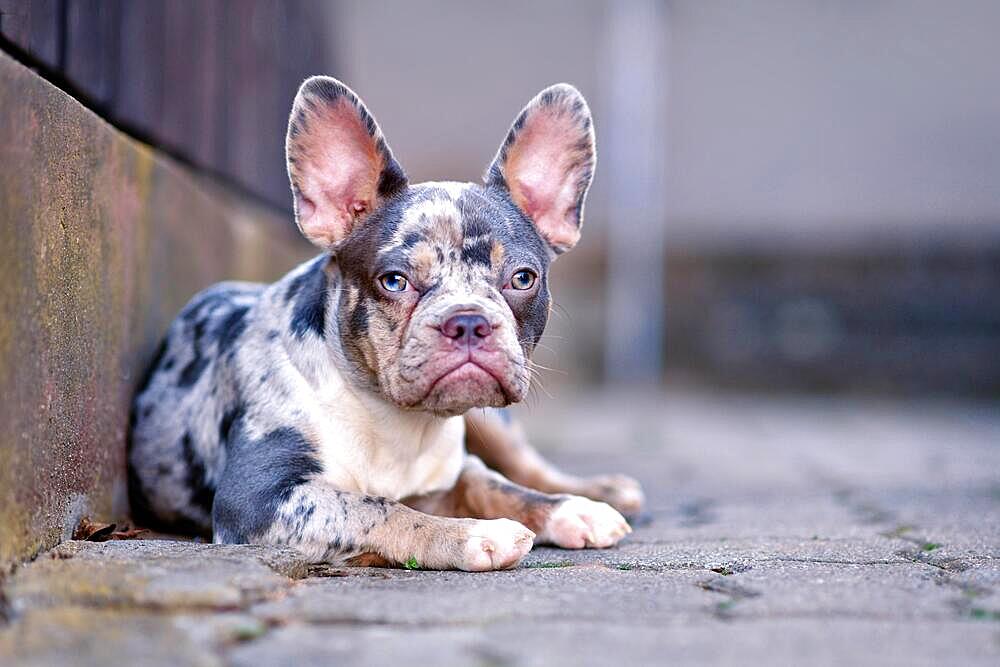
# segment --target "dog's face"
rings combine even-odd
[[[503,193],[471,184],[423,184],[407,188],[377,210],[358,233],[348,237],[336,253],[343,283],[339,310],[341,342],[353,360],[377,376],[379,388],[396,404],[443,413],[459,413],[473,406],[502,406],[522,399],[530,383],[527,360],[545,326],[550,302],[545,277],[550,261],[547,248],[528,221]]]
[[[298,224],[306,238],[330,253],[340,277],[337,295],[340,342],[346,357],[360,376],[397,406],[457,415],[473,407],[505,405],[522,400],[530,384],[529,358],[543,331],[550,303],[546,277],[551,260],[578,241],[584,201],[595,162],[594,141],[589,111],[578,91],[567,85],[552,86],[531,101],[519,115],[486,174],[485,184],[459,183],[408,184],[376,124],[355,94],[334,79],[316,76],[302,84],[292,112],[287,143],[289,167]]]

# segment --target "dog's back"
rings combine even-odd
[[[225,464],[224,442],[238,406],[234,374],[235,343],[255,315],[266,285],[240,282],[223,282],[208,288],[195,296],[173,322],[149,368],[146,378],[133,403],[129,450],[129,494],[133,515],[144,524],[186,533],[211,535],[211,513],[215,490]]]

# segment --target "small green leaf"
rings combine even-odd
[[[234,640],[240,642],[251,640],[261,636],[267,631],[267,627],[264,623],[257,621],[253,621],[236,625],[232,630],[232,635]]]
[[[721,614],[726,614],[732,610],[735,605],[735,600],[730,599],[716,603],[715,607],[716,613]]]
[[[415,570],[420,569],[419,564],[415,557],[411,556],[404,564],[404,568],[408,570]]]
[[[531,563],[524,566],[527,568],[532,569],[545,569],[554,568],[571,567],[575,564],[571,561],[550,561],[546,562]]]
[[[974,619],[979,620],[1000,621],[1000,611],[986,609],[975,607],[969,610],[969,616]]]
[[[935,551],[933,550],[939,549],[942,545],[938,543],[930,542],[925,542],[922,546],[922,550],[926,552]]]

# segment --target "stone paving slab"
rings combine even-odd
[[[650,495],[649,517],[616,549],[577,552],[538,547],[515,570],[483,574],[307,566],[293,551],[251,546],[224,546],[165,540],[65,543],[20,567],[4,581],[0,610],[0,664],[393,665],[819,664],[996,665],[1000,656],[1000,413],[977,404],[900,404],[676,394],[658,398],[667,409],[652,411],[650,398],[585,399],[555,406],[556,421],[528,414],[529,429],[563,466],[582,472],[618,469],[642,478]]]
[[[654,571],[628,571],[600,565],[559,567],[530,566],[516,571],[492,573],[486,576],[453,572],[431,573],[408,572],[388,577],[354,576],[317,582],[304,586],[281,602],[258,605],[250,611],[275,622],[301,621],[324,623],[371,623],[404,626],[423,626],[427,624],[481,626],[501,621],[530,621],[556,618],[570,610],[573,619],[627,624],[640,616],[649,621],[697,612],[705,606],[706,598],[696,585],[703,573],[682,570],[665,577]],[[366,602],[360,606],[356,603],[360,598]]]
[[[248,667],[265,664],[287,664],[291,655],[296,665],[358,664],[375,666],[430,665],[442,667],[476,665],[487,667],[517,665],[544,667],[561,664],[600,667],[619,665],[725,664],[730,665],[815,665],[837,667],[862,664],[923,666],[996,664],[995,629],[958,623],[921,622],[904,624],[864,619],[767,619],[737,623],[716,619],[701,621],[690,617],[659,627],[556,620],[529,624],[510,622],[479,628],[449,627],[409,628],[290,625],[277,630],[261,640],[236,647],[229,654],[233,664]],[[955,634],[963,634],[963,646],[955,646]]]
[[[107,609],[88,607],[62,606],[51,608],[31,609],[18,617],[16,624],[0,632],[0,664],[47,667],[61,665],[104,667],[108,665],[194,665],[207,667],[222,664],[221,658],[205,646],[193,640],[188,632],[178,627],[171,616],[131,608]]]

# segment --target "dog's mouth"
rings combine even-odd
[[[481,385],[498,387],[507,398],[507,391],[502,380],[490,370],[477,362],[470,357],[443,373],[433,381],[425,395],[425,399],[437,391],[446,391],[453,386]]]
[[[459,414],[473,407],[501,406],[516,402],[512,389],[505,380],[501,369],[493,369],[491,365],[475,358],[472,354],[450,365],[434,379],[414,406],[445,414]]]

